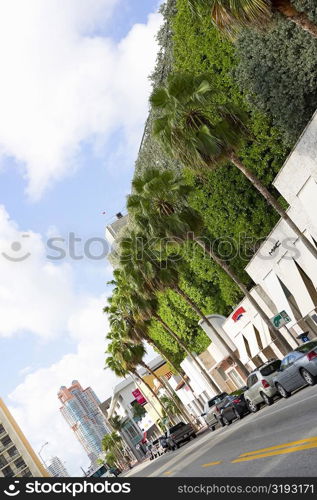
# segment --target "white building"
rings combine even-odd
[[[313,256],[284,221],[280,220],[248,264],[246,270],[256,284],[250,292],[270,318],[284,310],[291,320],[279,330],[293,348],[303,342],[297,337],[302,333],[307,331],[310,338],[317,336],[317,263]],[[273,183],[289,204],[288,214],[316,247],[317,243],[317,112],[307,127]],[[242,362],[250,369],[271,358],[283,356],[279,344],[272,336],[267,327],[247,299],[243,299],[234,312],[222,324],[223,331],[237,349]],[[209,349],[218,364],[213,365],[221,375],[221,365],[225,361],[227,354],[221,353],[216,341],[203,323],[203,327],[213,341]],[[234,380],[237,374],[231,370],[236,369],[233,365],[225,370],[223,379],[227,376]],[[239,319],[235,319],[235,312],[240,310]]]
[[[70,477],[68,472],[62,461],[56,456],[51,458],[49,463],[47,467],[49,471],[53,477]]]

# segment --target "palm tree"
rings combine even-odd
[[[123,333],[122,337],[117,340],[113,339],[111,344],[108,347],[109,352],[113,353],[115,352],[124,367],[130,368],[139,365],[141,366],[155,378],[161,386],[163,386],[168,394],[175,402],[184,418],[191,420],[187,412],[182,403],[176,400],[175,396],[170,388],[163,379],[159,376],[152,370],[150,366],[145,363],[143,359],[146,353],[146,349],[142,343],[136,344],[129,341],[125,340],[125,334]],[[166,413],[166,411],[163,404],[164,409]]]
[[[111,343],[108,346],[107,352],[113,355],[123,367],[124,369],[133,373],[141,382],[145,384],[150,391],[152,395],[163,409],[166,411],[160,400],[151,387],[138,373],[136,367],[139,365],[146,369],[150,371],[149,366],[142,360],[146,352],[144,346],[141,344],[133,344],[129,342],[125,342],[120,338],[118,339],[113,339]],[[162,381],[157,377],[160,382]]]
[[[131,295],[131,304],[134,309],[136,314],[139,314],[141,318],[146,319],[153,319],[157,321],[171,336],[181,347],[186,353],[198,370],[215,393],[219,393],[219,387],[215,383],[210,375],[207,371],[204,366],[200,361],[198,357],[193,356],[185,343],[163,319],[157,311],[158,309],[158,301],[154,298],[145,298],[135,293],[134,295]]]
[[[189,381],[184,371],[180,367],[176,367],[175,363],[173,361],[172,357],[165,353],[162,349],[158,342],[157,342],[151,338],[148,332],[148,329],[151,322],[148,320],[135,322],[132,318],[130,322],[134,322],[134,327],[129,331],[128,335],[131,340],[136,340],[137,342],[144,341],[150,345],[151,345],[153,349],[157,351],[166,362],[171,366],[174,371],[174,373],[179,375],[181,379],[185,386],[187,386],[195,398],[198,405],[203,411],[203,405],[200,401]]]
[[[108,422],[113,430],[117,432],[120,432],[122,429],[124,425],[123,419],[121,418],[117,415],[115,415],[115,416],[108,419]]]
[[[136,402],[137,403],[133,404],[133,417],[137,420],[139,421],[140,420],[146,415],[146,411],[143,406]]]
[[[168,417],[171,415],[179,416],[180,415],[179,410],[175,402],[166,396],[163,396],[160,398],[166,408],[168,408],[168,414],[163,415],[166,417]]]
[[[262,183],[259,179],[239,158],[237,151],[243,139],[249,135],[246,125],[245,115],[232,106],[215,106],[213,84],[209,75],[201,75],[197,77],[190,74],[176,74],[170,76],[166,87],[156,88],[150,98],[153,107],[161,111],[162,116],[154,121],[153,134],[162,144],[169,155],[179,159],[186,166],[194,170],[213,169],[225,161],[230,161],[252,184],[287,224],[313,256],[317,259],[317,249],[289,216],[278,201]]]
[[[161,172],[157,169],[150,169],[141,177],[136,177],[133,182],[134,194],[129,196],[127,204],[130,214],[134,216],[135,223],[155,237],[167,238],[179,244],[180,240],[187,243],[188,239],[196,242],[211,259],[222,268],[237,285],[265,323],[269,330],[280,343],[285,353],[289,352],[291,347],[283,336],[272,324],[269,318],[231,267],[216,254],[211,245],[207,245],[201,235],[204,227],[202,218],[199,213],[188,205],[188,195],[191,188],[184,184],[181,176],[168,171]]]
[[[150,385],[140,376],[135,368],[128,370],[122,366],[121,362],[120,362],[115,356],[111,355],[107,357],[105,362],[106,368],[109,368],[116,376],[125,378],[129,373],[136,386],[141,390],[142,388],[137,381],[137,380],[142,384],[144,384],[152,395],[157,401],[160,407],[162,406],[160,401],[155,393],[152,389]],[[149,398],[148,401],[153,410],[157,415],[160,422],[162,417],[158,410],[155,406]]]
[[[125,462],[123,450],[123,445],[121,436],[119,436],[116,432],[112,432],[110,433],[105,435],[103,439],[102,440],[102,448],[104,452],[109,453],[113,453],[117,460],[121,462]]]
[[[290,0],[197,0],[188,0],[190,6],[194,12],[199,13],[201,8],[210,10],[211,19],[214,24],[231,39],[234,39],[242,28],[249,27],[263,28],[267,23],[271,21],[273,13],[278,12],[286,19],[294,23],[301,29],[308,32],[313,38],[317,38],[317,25],[311,22],[306,14],[298,11],[291,2]]]
[[[132,316],[138,320],[156,320],[171,336],[180,346],[195,365],[213,391],[218,393],[219,389],[201,362],[198,357],[194,357],[184,342],[163,319],[158,313],[158,305],[156,297],[146,298],[136,291],[131,290],[131,281],[122,270],[116,270],[115,275],[116,279],[112,283],[118,285],[116,294],[115,295],[115,305],[103,309],[108,314],[116,310],[117,305],[124,310],[128,308]],[[119,325],[122,320],[122,316],[114,315],[110,321],[111,324],[117,324]],[[127,321],[127,317],[125,314],[125,321]],[[110,301],[112,303],[114,295]]]
[[[239,357],[224,340],[198,305],[179,286],[180,277],[173,258],[169,259],[161,260],[155,258],[155,252],[147,253],[142,253],[142,259],[139,258],[137,246],[137,241],[142,240],[146,248],[148,248],[146,235],[143,233],[137,233],[131,232],[129,238],[125,239],[124,248],[121,253],[121,257],[120,261],[123,265],[129,279],[130,284],[134,284],[139,293],[145,293],[145,297],[155,294],[155,292],[165,290],[167,287],[171,289],[186,301],[189,306],[209,327],[215,336],[227,351],[244,376],[248,377],[249,371],[241,361]]]

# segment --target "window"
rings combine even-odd
[[[4,431],[5,433],[5,429],[1,423],[0,426],[0,433],[1,435]]]
[[[21,477],[33,477],[33,476],[30,470],[28,469],[24,470],[21,474]]]
[[[17,468],[19,469],[27,467],[26,466],[26,464],[22,458],[18,458],[14,463],[16,467]]]
[[[243,380],[239,374],[236,369],[232,369],[228,371],[227,372],[228,375],[235,384],[237,387],[241,387],[245,384]]]
[[[255,374],[251,374],[248,378],[247,381],[247,385],[249,388],[253,386],[258,380],[257,374],[253,373]]]
[[[296,349],[297,352],[304,353],[304,354],[308,352],[316,347],[317,347],[317,341],[311,341],[313,342],[308,342],[302,345],[297,348]]]
[[[2,456],[0,456],[0,468],[5,467],[3,466],[7,465],[7,460]]]
[[[12,470],[10,466],[8,466],[3,469],[2,468],[2,473],[4,476],[5,477],[12,477],[14,476],[14,472]]]
[[[9,446],[7,445],[12,444],[12,442],[9,436],[5,436],[2,440],[1,438],[1,442],[4,447]]]
[[[14,446],[10,448],[7,452],[10,457],[14,457],[15,455],[19,454],[19,453],[16,447]]]
[[[288,357],[285,357],[281,363],[280,370],[281,371],[285,370],[289,365],[290,356],[286,356]]]
[[[281,365],[281,361],[279,360],[277,360],[267,365],[260,370],[261,375],[266,376],[267,376],[273,373],[279,369]]]

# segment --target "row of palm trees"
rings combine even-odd
[[[106,363],[118,376],[126,376],[129,372],[137,383],[145,383],[149,391],[166,414],[168,410],[149,384],[143,380],[138,371],[139,366],[152,375],[165,389],[167,395],[184,418],[190,418],[187,411],[162,378],[158,377],[144,361],[146,350],[144,344],[149,343],[166,358],[159,343],[152,340],[149,331],[153,322],[158,322],[197,367],[209,386],[215,391],[220,390],[197,356],[193,355],[187,344],[160,315],[158,297],[160,292],[170,289],[180,297],[210,329],[246,377],[250,373],[205,315],[200,306],[186,293],[182,284],[182,269],[187,265],[184,259],[172,254],[173,245],[184,246],[190,241],[192,245],[198,245],[206,256],[214,261],[235,283],[257,312],[270,331],[273,340],[278,340],[284,354],[290,350],[288,342],[271,323],[270,319],[228,262],[224,261],[206,240],[208,233],[200,213],[191,207],[188,200],[193,188],[185,183],[181,172],[161,171],[156,168],[149,168],[143,175],[135,177],[132,184],[132,193],[128,198],[127,206],[130,220],[129,234],[121,241],[119,248],[120,264],[111,283],[115,287],[105,311],[109,316],[111,329],[107,337],[109,341]],[[241,160],[238,150],[243,142],[251,138],[247,116],[234,106],[217,104],[214,85],[209,75],[174,74],[169,77],[166,87],[156,88],[149,99],[159,116],[154,122],[153,135],[162,145],[167,155],[177,160],[185,167],[201,175],[207,170],[218,168],[229,162],[245,176],[286,223],[314,257],[317,258],[317,249],[291,218],[271,192]],[[230,36],[245,25],[258,24],[270,18],[270,9],[277,10],[302,27],[314,35],[316,26],[299,13],[294,13],[294,9],[288,1],[245,0],[204,0],[204,6],[209,5],[213,22]],[[179,372],[184,382],[188,383],[183,372],[173,365],[173,359],[167,359],[175,370]],[[169,243],[169,250],[162,246],[162,240]],[[195,8],[200,1],[189,0]]]

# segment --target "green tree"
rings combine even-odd
[[[317,68],[315,62],[317,58],[317,41],[310,38],[278,16],[267,31],[263,33],[252,30],[244,30],[240,35],[236,43],[237,67],[233,69],[233,75],[241,90],[245,93],[250,108],[258,109],[272,116],[273,123],[281,129],[290,144],[296,141],[317,107]]]
[[[288,225],[315,258],[317,259],[317,249],[294,222],[278,201],[254,173],[240,159],[237,153],[243,138],[248,136],[249,132],[246,127],[246,118],[238,109],[232,106],[219,106],[215,117],[214,112],[214,106],[209,104],[214,102],[214,87],[208,74],[197,77],[191,74],[176,74],[169,77],[167,87],[157,88],[150,97],[151,105],[161,110],[162,116],[154,121],[153,133],[162,143],[167,153],[181,160],[184,165],[196,171],[215,168],[226,160],[230,161],[252,184]]]
[[[209,10],[212,22],[223,32],[231,38],[235,38],[238,32],[243,28],[251,26],[261,28],[272,20],[272,13],[277,12],[291,22],[296,24],[299,28],[309,33],[312,37],[317,38],[317,27],[309,18],[306,13],[298,11],[290,0],[195,0],[188,0],[193,11],[203,13]]]
[[[146,415],[146,411],[143,406],[136,402],[132,406],[133,417],[134,419],[139,421],[140,420]]]
[[[176,242],[191,240],[196,242],[210,258],[220,266],[237,285],[266,324],[269,329],[279,341],[285,352],[289,352],[290,346],[282,334],[271,324],[270,320],[251,294],[248,289],[229,265],[214,252],[212,245],[205,243],[202,233],[204,228],[202,219],[197,211],[189,206],[187,201],[190,188],[184,182],[180,175],[175,175],[171,172],[161,172],[155,169],[147,170],[144,176],[133,179],[133,188],[134,194],[129,196],[127,206],[130,213],[139,227],[145,229],[153,236],[169,239]],[[215,335],[219,341],[227,350],[236,363],[240,366],[241,362],[218,333],[211,325]],[[244,366],[243,374],[247,370]]]

